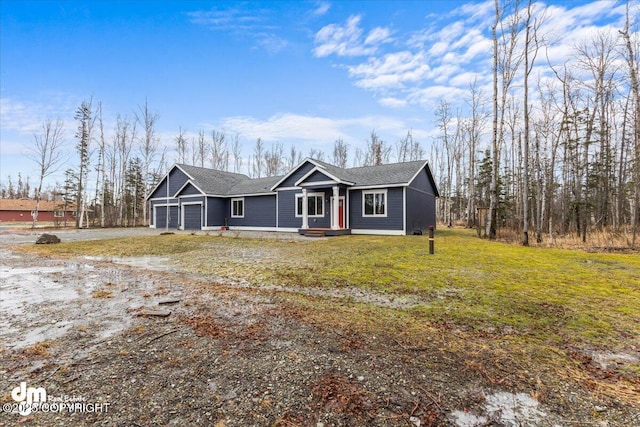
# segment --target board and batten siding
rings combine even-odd
[[[243,197],[244,201],[244,214],[242,218],[235,217],[231,217],[231,203],[227,202],[227,209],[228,223],[230,227],[265,227],[276,228],[276,195],[263,195],[261,196],[247,196]]]
[[[311,170],[316,166],[311,163],[307,162],[302,165],[294,172],[289,176],[281,183],[277,187],[282,188],[294,187],[296,182],[299,180]]]
[[[230,217],[229,210],[229,199],[216,197],[207,197],[207,215],[206,226],[211,227],[220,227],[225,225],[225,217]]]
[[[386,188],[367,190],[360,190],[358,189],[349,191],[349,212],[350,218],[349,225],[351,229],[376,230],[390,230],[402,231],[403,227],[404,214],[403,203],[403,187]],[[387,215],[384,217],[375,217],[363,216],[363,191],[378,191],[387,190],[386,207]]]
[[[185,188],[180,192],[179,196],[193,195],[197,195],[202,194],[197,188],[190,183],[185,186]]]
[[[304,182],[307,183],[320,182],[333,181],[333,179],[329,177],[320,171],[315,171],[315,172],[310,175],[310,176],[306,178]]]
[[[171,197],[181,188],[182,188],[189,178],[177,167],[172,169],[169,175],[169,196]],[[159,198],[166,198],[167,194],[167,179],[166,176],[158,186],[150,197],[150,199]]]
[[[407,209],[406,232],[408,234],[412,234],[416,231],[420,231],[425,234],[431,224],[435,227],[435,208],[434,210],[435,197],[430,196],[428,197],[422,192],[409,186],[406,190]]]
[[[422,169],[406,189],[406,201],[407,205],[406,220],[407,234],[413,234],[414,231],[420,231],[425,233],[432,224],[436,228],[436,202],[435,191],[429,178],[426,169]]]
[[[295,212],[296,206],[295,195],[301,192],[298,190],[283,190],[278,192],[278,227],[283,228],[300,228],[302,225],[302,218],[295,218]]]

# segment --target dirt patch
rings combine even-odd
[[[489,347],[483,353],[447,346],[448,339],[464,332],[441,327],[417,343],[381,331],[373,335],[354,330],[347,324],[339,325],[310,321],[289,297],[293,294],[305,295],[302,289],[245,286],[156,267],[168,261],[147,260],[91,259],[57,260],[3,250],[0,259],[1,282],[2,364],[0,371],[0,402],[13,409],[11,391],[25,381],[27,387],[45,388],[49,403],[59,405],[25,415],[0,413],[0,425],[79,426],[108,425],[326,426],[559,425],[597,424],[612,426],[639,425],[640,410],[544,372],[534,372],[510,362],[507,354],[498,359]],[[306,291],[316,298],[330,298],[355,311],[355,303],[368,303],[400,310],[412,306],[413,300],[391,301],[380,295],[344,290]],[[138,316],[143,310],[168,312],[167,316]],[[267,256],[253,252],[244,254],[255,258]]]

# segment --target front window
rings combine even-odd
[[[231,217],[240,218],[244,217],[244,199],[240,198],[238,199],[233,199],[231,200],[232,208]]]
[[[324,206],[324,193],[308,193],[307,198],[308,204],[308,208],[307,212],[309,217],[324,217],[324,212],[323,208]],[[296,196],[296,217],[303,217],[303,197],[301,193]]]
[[[363,216],[377,216],[386,217],[386,190],[382,191],[371,191],[363,192]]]
[[[59,210],[55,210],[54,213],[54,217],[59,218],[60,218],[64,216],[64,212]]]

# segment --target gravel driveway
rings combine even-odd
[[[45,233],[54,234],[60,238],[62,242],[69,241],[98,240],[106,239],[150,235],[156,235],[165,231],[146,227],[126,228],[74,229],[57,230],[41,229],[34,230],[27,228],[13,228],[5,226],[0,226],[0,244],[9,245],[13,245],[34,243],[41,234]],[[208,233],[218,235],[233,237],[254,238],[286,240],[295,240],[310,239],[296,233],[274,232],[246,231],[226,230],[228,231],[217,230],[213,231],[198,231],[197,234],[203,234]],[[177,234],[192,234],[192,231],[169,230]]]

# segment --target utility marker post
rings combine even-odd
[[[431,225],[429,227],[429,254],[433,255],[434,253],[434,227],[435,226]]]

